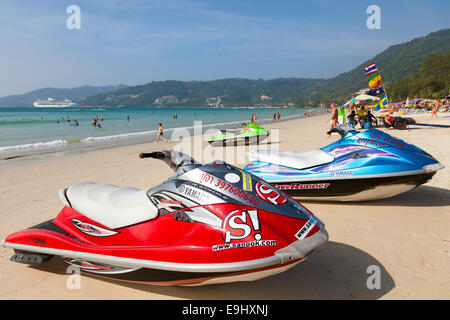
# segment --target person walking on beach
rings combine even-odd
[[[165,138],[163,134],[163,130],[162,123],[159,123],[158,126],[158,134],[156,138],[155,143],[157,143],[158,142],[160,137],[166,142],[167,142],[167,139]]]
[[[436,117],[434,118],[438,118],[437,113],[437,112],[439,108],[439,106],[437,102],[433,107],[432,111],[431,112],[431,118]]]
[[[336,126],[337,126],[338,122],[338,113],[335,102],[334,104],[333,102],[330,106],[332,110],[332,114],[331,116],[327,121],[327,122],[331,122],[330,127],[328,131],[329,131]],[[331,136],[331,134],[332,133],[328,134],[328,138],[332,137]]]

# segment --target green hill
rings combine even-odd
[[[328,104],[332,101],[341,103],[347,100],[350,94],[360,89],[367,87],[367,79],[364,75],[364,66],[374,61],[381,73],[385,85],[390,85],[417,72],[423,59],[450,51],[450,29],[444,29],[402,44],[392,46],[367,61],[362,63],[352,70],[330,79],[316,79],[284,78],[268,80],[226,79],[210,81],[156,81],[142,85],[125,88],[117,91],[100,94],[87,98],[83,103],[91,105],[130,106],[199,106],[212,105],[220,103],[225,106],[254,105],[266,102],[273,104],[291,102],[295,102],[299,106],[316,106],[320,103]],[[262,95],[269,96],[270,100],[261,101]]]
[[[46,99],[50,97],[58,100],[62,99],[79,100],[85,99],[86,97],[106,92],[113,91],[127,87],[124,85],[117,85],[113,86],[103,86],[99,87],[89,86],[82,86],[74,88],[44,88],[36,90],[23,94],[0,97],[0,106],[15,107],[31,106],[33,102],[39,99]]]
[[[384,85],[389,87],[389,85],[403,78],[406,78],[418,71],[424,58],[444,53],[450,51],[450,29],[445,29],[430,34],[425,37],[417,38],[411,41],[401,44],[392,46],[381,53],[361,64],[351,71],[340,75],[327,81],[324,87],[318,89],[319,92],[309,97],[309,99],[322,100],[342,102],[347,99],[349,94],[363,88],[368,87],[368,80],[364,73],[364,67],[370,63],[374,62],[382,76]]]
[[[404,78],[394,83],[388,88],[391,100],[396,101],[414,97],[431,98],[441,98],[448,95],[450,92],[450,51],[448,51],[444,54],[425,58],[422,62],[419,71],[406,78]]]
[[[262,102],[260,98],[263,95],[269,96],[272,102],[276,103],[292,101],[298,98],[299,93],[306,89],[316,86],[326,81],[319,79],[315,80],[309,79],[284,78],[268,80],[254,80],[233,78],[209,81],[156,81],[143,85],[131,87],[116,91],[97,95],[90,97],[83,102],[90,105],[129,106],[155,106],[159,105],[170,106],[206,106],[208,101],[217,101],[218,96],[222,104],[227,106],[254,105]]]

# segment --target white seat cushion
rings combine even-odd
[[[153,204],[147,195],[147,191],[128,187],[120,187],[108,184],[97,184],[90,182],[84,182],[73,185],[67,189],[66,194],[72,208],[89,218],[111,229],[115,229],[149,220],[156,218],[158,214],[158,210]]]
[[[293,168],[298,169],[303,169],[312,167],[332,162],[335,157],[325,152],[320,149],[315,149],[307,152],[285,151],[259,150],[255,152],[249,153],[249,161],[259,161],[271,163]]]

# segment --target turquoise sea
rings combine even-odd
[[[0,111],[0,160],[34,154],[45,153],[74,148],[108,145],[126,144],[153,141],[157,132],[157,124],[161,122],[165,130],[165,136],[170,136],[170,130],[177,128],[184,128],[191,129],[194,125],[194,121],[201,121],[204,129],[218,128],[219,129],[240,127],[243,121],[249,123],[251,114],[256,113],[258,125],[272,121],[274,112],[279,112],[282,120],[304,116],[305,109],[271,108],[148,108],[144,107],[138,108],[76,107],[61,108],[3,107]],[[92,120],[98,117],[101,128],[92,127]],[[79,122],[78,126],[73,125],[75,119]],[[177,118],[172,118],[175,113]],[[130,120],[126,121],[128,115]]]

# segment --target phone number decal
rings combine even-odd
[[[241,189],[232,185],[227,182],[213,176],[207,173],[203,173],[200,179],[200,183],[204,184],[208,184],[214,188],[226,191],[232,195],[236,196],[244,200],[249,202],[255,206],[259,205],[260,199],[254,196],[249,195],[248,193]]]

